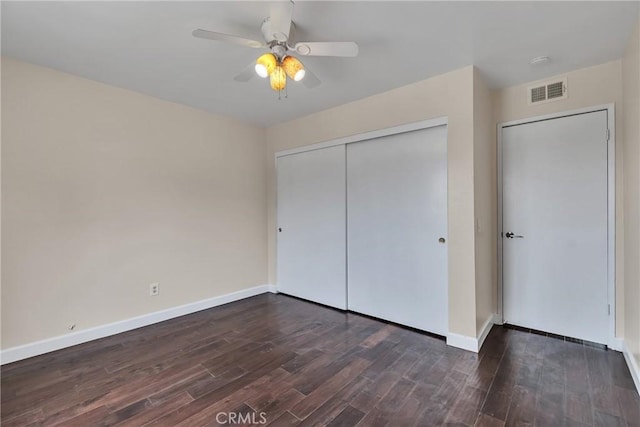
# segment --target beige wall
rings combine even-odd
[[[640,362],[640,220],[640,85],[640,20],[636,26],[625,53],[622,64],[622,78],[624,90],[623,143],[624,179],[624,207],[625,233],[624,244],[625,304],[625,341],[635,358]]]
[[[240,122],[25,63],[2,58],[2,349],[64,334],[72,323],[80,330],[266,283],[266,177],[264,130]],[[160,282],[160,296],[149,297],[149,283]]]
[[[622,61],[614,61],[603,64],[566,73],[561,76],[568,76],[568,99],[535,105],[527,105],[526,89],[529,83],[507,88],[494,92],[494,122],[498,123],[583,108],[611,103],[615,103],[617,137],[616,142],[616,234],[618,238],[616,242],[616,254],[617,258],[616,271],[616,336],[624,336],[624,239],[619,236],[624,236],[623,211],[623,179],[622,150],[623,146],[622,129],[623,106],[622,99]]]
[[[276,284],[275,269],[275,167],[274,156],[277,151],[431,118],[447,116],[449,121],[448,132],[448,241],[449,277],[449,330],[454,333],[476,337],[476,312],[474,220],[474,160],[473,137],[474,128],[473,103],[474,70],[472,66],[458,70],[292,121],[267,129],[268,195],[268,241],[269,277],[270,283]]]
[[[492,99],[491,92],[485,84],[477,68],[474,72],[473,108],[474,120],[474,176],[476,228],[475,232],[476,294],[476,333],[480,334],[487,321],[492,318],[497,309],[497,225],[496,144],[492,110]]]

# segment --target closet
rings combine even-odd
[[[308,151],[280,153],[277,158],[277,204],[278,216],[277,285],[279,292],[443,335],[447,334],[447,199],[446,124],[407,131],[390,130],[385,134],[366,135],[334,146],[314,146]]]

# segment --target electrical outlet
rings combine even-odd
[[[155,296],[159,295],[159,283],[153,283],[149,285],[149,288],[150,296]]]

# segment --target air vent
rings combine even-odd
[[[550,99],[561,98],[564,94],[564,84],[561,80],[560,82],[553,83],[548,85],[547,86],[548,99]]]
[[[530,102],[538,102],[543,101],[547,99],[546,92],[546,86],[539,86],[541,87],[536,87],[531,89],[531,93]]]
[[[527,87],[527,96],[528,104],[532,104],[543,103],[567,98],[567,78],[555,79],[551,81],[543,82]]]

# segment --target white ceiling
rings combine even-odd
[[[356,41],[361,48],[358,58],[302,58],[304,63],[324,82],[319,88],[307,89],[299,83],[288,84],[288,99],[279,100],[266,81],[256,77],[247,83],[236,83],[232,77],[253,61],[261,51],[192,37],[191,31],[197,27],[261,40],[260,23],[269,13],[269,2],[20,2],[2,1],[2,54],[171,101],[267,126],[359,99],[472,64],[480,69],[488,84],[494,88],[512,85],[620,58],[638,16],[636,2],[403,2],[396,1],[339,2],[298,0],[293,14],[297,29],[296,41]],[[552,60],[544,65],[530,66],[529,59],[547,54]]]

